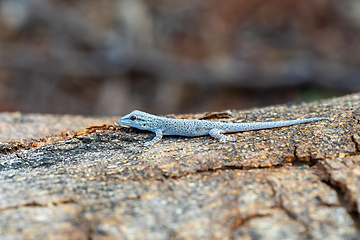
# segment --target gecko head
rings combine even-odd
[[[157,116],[147,113],[137,110],[135,110],[130,113],[126,115],[120,119],[120,123],[124,125],[136,128],[143,130],[150,130],[153,128],[154,120]]]

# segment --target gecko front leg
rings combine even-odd
[[[163,130],[159,129],[158,128],[155,132],[156,135],[152,140],[145,143],[144,144],[143,146],[151,146],[158,142],[162,139],[163,135]]]
[[[215,138],[219,139],[219,141],[225,143],[223,142],[230,141],[235,141],[235,138],[234,137],[230,137],[223,134],[225,132],[219,129],[214,128],[209,131],[209,135]]]

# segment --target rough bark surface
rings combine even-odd
[[[218,239],[360,239],[360,163],[359,148],[360,94],[353,95],[306,104],[275,106],[244,111],[230,111],[207,115],[201,114],[177,116],[191,118],[223,118],[222,121],[264,121],[283,120],[310,117],[329,117],[331,120],[280,128],[245,132],[234,134],[237,142],[221,143],[209,136],[196,138],[167,137],[152,147],[142,147],[143,143],[152,138],[154,134],[134,129],[109,125],[89,127],[93,124],[113,123],[115,118],[103,118],[95,119],[66,116],[56,116],[64,126],[55,128],[51,123],[55,116],[44,116],[32,119],[33,126],[26,125],[29,115],[17,114],[14,122],[14,114],[7,113],[0,116],[8,122],[1,122],[0,167],[0,239]],[[65,129],[72,129],[90,127],[86,130],[30,139]],[[9,133],[13,132],[16,137],[9,141]]]

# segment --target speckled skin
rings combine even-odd
[[[163,135],[176,135],[190,137],[194,137],[208,135],[217,138],[222,142],[228,141],[235,141],[235,138],[226,136],[222,133],[229,133],[263,129],[280,127],[303,123],[313,122],[321,120],[325,120],[328,118],[314,118],[294,120],[285,121],[269,122],[245,123],[226,123],[202,120],[182,119],[174,119],[161,117],[137,110],[135,110],[120,119],[121,124],[137,128],[143,130],[147,130],[156,133],[156,137],[143,145],[147,146],[152,145],[160,141]]]

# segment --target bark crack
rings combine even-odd
[[[360,154],[360,148],[359,144],[356,140],[354,135],[352,135],[351,138],[352,142],[355,144],[356,154],[356,155]]]
[[[275,185],[274,184],[271,180],[269,180],[267,181],[272,191],[277,204],[273,207],[276,208],[281,209],[288,217],[294,221],[298,222],[306,229],[305,234],[306,232],[306,239],[310,239],[314,238],[310,235],[309,227],[305,222],[298,218],[296,214],[292,212],[285,206],[283,198],[281,196],[276,189]]]
[[[355,198],[345,184],[339,181],[335,180],[332,176],[332,174],[328,171],[327,170],[323,164],[318,164],[318,175],[323,183],[327,185],[336,192],[339,202],[344,209],[348,212],[349,216],[353,219],[354,223],[354,225],[358,231],[359,233],[360,231],[360,214],[358,210],[358,206]]]
[[[257,218],[261,218],[269,216],[271,216],[271,214],[255,214],[245,217],[241,217],[240,214],[236,216],[230,224],[229,233],[230,231],[229,238],[230,239],[237,239],[235,235],[236,231],[241,227],[245,225],[253,219]]]
[[[360,231],[360,213],[357,211],[358,207],[356,201],[354,200],[353,199],[351,195],[351,191],[344,186],[344,185],[339,182],[338,182],[331,179],[327,180],[323,180],[322,182],[329,186],[332,189],[336,192],[340,205],[346,209],[349,215],[353,220],[355,226],[358,231]]]
[[[274,169],[281,168],[283,165],[282,161],[280,164],[269,166],[250,167],[248,166],[233,166],[227,165],[219,167],[212,168],[212,167],[207,168],[203,169],[199,169],[191,172],[182,173],[182,174],[173,175],[165,173],[163,173],[163,177],[165,178],[178,179],[189,175],[193,175],[201,173],[214,172],[218,171],[235,170],[244,170],[263,169]]]
[[[9,210],[21,208],[26,207],[48,207],[54,205],[71,204],[77,203],[75,200],[70,198],[71,199],[61,199],[58,201],[54,201],[45,203],[41,203],[36,201],[32,201],[17,205],[5,207],[6,208],[1,208],[0,211],[1,212]]]

